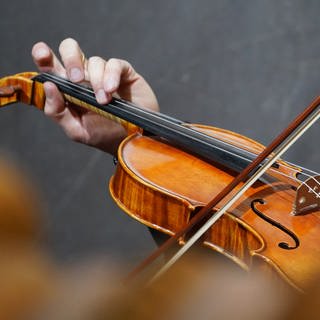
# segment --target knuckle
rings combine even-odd
[[[129,64],[127,70],[126,68],[126,73],[129,78],[134,77],[139,77],[139,76],[136,72],[134,68]]]
[[[124,61],[125,68],[127,73],[129,74],[136,73],[135,70],[131,64],[132,63],[127,62],[129,61]]]
[[[127,61],[125,60],[112,58],[108,61],[112,60],[110,64],[110,70],[114,72],[129,76],[135,74],[135,71],[131,64]]]
[[[44,114],[47,116],[51,118],[53,118],[54,114],[53,108],[52,107],[49,103],[45,103],[44,110]]]
[[[89,59],[89,61],[96,62],[94,61],[99,61],[104,60],[99,56],[91,56]]]
[[[103,60],[100,56],[92,56],[88,59],[88,63],[90,67],[91,66],[99,63],[100,64],[104,62],[104,58]]]
[[[108,61],[108,63],[113,64],[115,64],[119,63],[119,59],[115,58],[110,58]]]
[[[78,133],[74,131],[70,130],[69,129],[66,133],[67,136],[72,140],[76,142],[80,142],[81,144],[82,140],[82,136]]]
[[[57,108],[56,110],[56,105],[48,104],[46,104],[44,108],[44,114],[52,120],[57,123],[61,126],[61,121],[64,115],[64,112],[58,112]]]
[[[114,70],[120,70],[121,68],[121,63],[120,59],[112,58],[108,60],[108,63],[109,69]]]
[[[72,140],[76,142],[82,143],[86,142],[84,140],[84,138],[81,132],[77,126],[70,126],[72,127],[65,128],[65,132],[68,137]]]

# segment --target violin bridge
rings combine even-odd
[[[300,215],[305,214],[316,211],[320,209],[320,176],[314,176],[301,183],[297,190],[296,195],[295,201],[293,207],[293,215]]]

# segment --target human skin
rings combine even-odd
[[[135,104],[147,109],[155,111],[159,110],[158,102],[150,86],[140,74],[136,72],[129,62],[119,59],[112,58],[107,60],[99,56],[94,56],[86,58],[77,41],[71,38],[67,38],[60,43],[59,50],[61,61],[49,46],[43,42],[39,42],[34,45],[32,49],[32,57],[40,72],[50,72],[70,80],[75,83],[80,83],[85,82],[92,86],[96,96],[97,101],[101,104],[106,104],[111,101],[113,95],[116,95]],[[68,103],[67,104],[62,95],[54,84],[47,81],[44,85],[46,100],[44,111],[46,115],[60,125],[69,138],[75,141],[89,145],[111,154],[115,154],[118,146],[122,139],[126,136],[126,132],[121,125],[94,113]]]

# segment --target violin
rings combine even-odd
[[[67,101],[97,113],[120,123],[128,132],[127,138],[123,140],[118,150],[116,170],[110,181],[110,193],[119,207],[132,217],[145,225],[171,236],[176,235],[181,228],[189,223],[207,203],[227,185],[264,150],[264,146],[251,139],[230,131],[209,126],[186,123],[166,115],[142,109],[124,100],[115,98],[107,105],[99,105],[92,90],[51,74],[39,74],[28,72],[0,79],[0,106],[20,101],[43,109],[45,101],[42,83],[46,81],[54,82],[62,93]],[[245,270],[261,269],[279,277],[297,290],[304,290],[319,272],[320,262],[320,174],[313,171],[279,159],[273,163],[201,237],[201,244],[220,253],[230,259]],[[180,244],[186,243],[190,235],[186,233],[178,238]],[[319,97],[313,104],[317,117],[319,117]],[[219,208],[220,204],[210,209],[213,215]],[[231,192],[235,193],[241,187],[237,187]],[[264,159],[258,166],[263,166]]]

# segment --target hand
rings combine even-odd
[[[32,55],[35,63],[41,72],[51,72],[62,77],[67,78],[76,83],[86,81],[91,85],[96,95],[97,101],[102,104],[110,102],[113,94],[117,94],[122,98],[138,105],[149,109],[155,111],[159,109],[156,97],[147,82],[133,68],[127,61],[116,59],[105,60],[101,57],[95,56],[86,59],[81,49],[75,40],[69,38],[62,41],[59,48],[62,64],[59,60],[49,46],[43,42],[39,42],[34,45],[32,51]],[[110,153],[115,154],[118,146],[121,141],[126,135],[125,129],[118,124],[94,113],[73,105],[66,104],[62,95],[53,83],[47,82],[44,85],[46,100],[44,113],[58,123],[72,140],[89,145]]]

